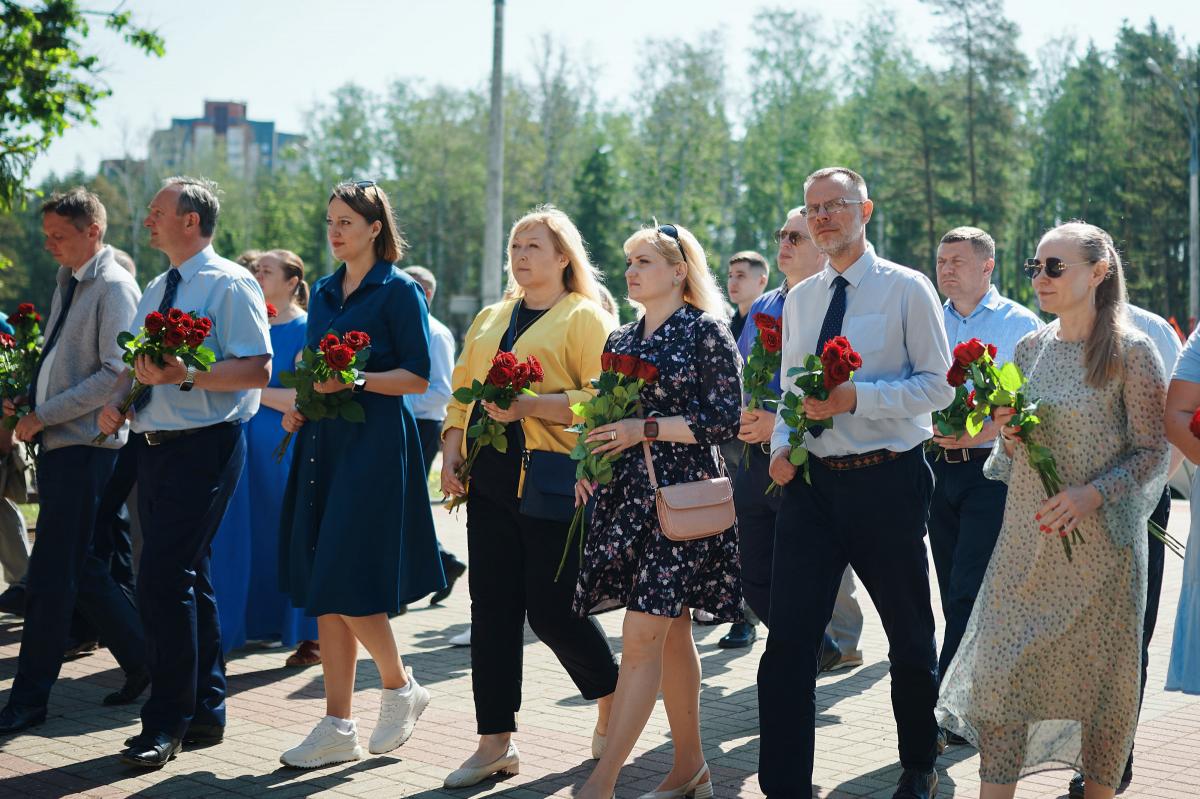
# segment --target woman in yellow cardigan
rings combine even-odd
[[[574,464],[567,457],[577,437],[563,428],[578,421],[569,406],[591,397],[590,381],[600,373],[600,354],[616,321],[599,306],[599,284],[577,228],[563,212],[544,205],[517,221],[510,232],[508,252],[509,298],[482,310],[470,327],[451,380],[454,390],[483,379],[499,349],[515,352],[520,361],[533,354],[542,364],[545,379],[531,387],[539,396],[519,396],[507,411],[487,402],[473,407],[451,400],[443,428],[442,491],[449,496],[467,495],[472,683],[480,743],[475,753],[445,780],[446,787],[467,787],[498,773],[518,773],[520,756],[512,739],[521,698],[523,634],[526,615],[535,634],[552,649],[585,698],[598,700],[598,720],[592,743],[592,755],[598,759],[604,748],[608,712],[618,676],[618,665],[602,629],[593,618],[578,618],[571,609],[579,563],[569,560],[557,582],[555,578],[574,504]],[[484,413],[506,424],[507,446],[505,454],[489,446],[479,451],[466,487],[455,474],[466,456],[466,430]]]

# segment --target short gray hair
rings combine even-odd
[[[846,167],[835,166],[819,169],[808,176],[805,181],[803,190],[806,195],[812,183],[818,180],[827,178],[840,177],[849,182],[862,199],[868,199],[867,185],[863,177],[858,173]]]
[[[219,189],[216,183],[208,179],[185,176],[174,176],[164,179],[163,184],[164,188],[175,186],[179,187],[179,195],[176,208],[177,216],[195,212],[198,216],[201,235],[210,238],[214,233],[220,209],[218,197]]]
[[[404,272],[421,285],[428,293],[431,299],[436,291],[437,281],[435,276],[432,271],[425,267],[417,265],[404,268]]]

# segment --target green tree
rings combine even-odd
[[[86,54],[84,43],[90,31],[89,17],[102,19],[106,27],[121,34],[127,43],[148,54],[162,56],[165,44],[156,32],[135,26],[130,13],[121,11],[99,12],[84,10],[76,0],[45,0],[37,4],[0,0],[0,71],[5,89],[0,94],[0,210],[6,210],[24,201],[23,189],[34,159],[74,123],[94,122],[94,108],[112,92],[98,83],[103,66],[98,55]]]

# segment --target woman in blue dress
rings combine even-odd
[[[273,355],[271,382],[262,392],[260,411],[246,424],[247,465],[213,545],[214,577],[225,653],[244,645],[247,640],[280,640],[286,647],[299,647],[286,661],[289,666],[309,666],[320,662],[316,620],[293,607],[287,595],[278,589],[279,517],[292,454],[291,446],[281,462],[277,462],[274,452],[283,434],[280,429],[283,413],[294,406],[295,390],[281,387],[279,373],[290,370],[304,344],[309,293],[302,260],[293,252],[281,249],[259,254],[253,270],[267,300]]]
[[[1165,689],[1200,695],[1200,470],[1193,479],[1191,495],[1191,526],[1187,542],[1183,578],[1177,609],[1172,648]],[[1200,462],[1200,439],[1190,429],[1192,419],[1200,405],[1200,326],[1189,337],[1177,362],[1167,394],[1166,429],[1168,438],[1186,458],[1194,463]]]
[[[324,394],[350,390],[365,412],[365,422],[353,423],[340,418],[310,422],[294,408],[284,415],[282,427],[297,434],[280,522],[280,583],[295,605],[317,619],[326,694],[326,715],[300,744],[280,756],[285,765],[308,769],[362,757],[351,709],[358,644],[362,643],[377,665],[383,689],[380,714],[368,746],[371,754],[385,754],[406,742],[430,695],[402,665],[388,618],[407,603],[444,587],[415,420],[402,397],[426,391],[430,367],[427,309],[422,288],[394,265],[404,251],[387,196],[372,180],[336,185],[327,206],[327,235],[333,254],[343,265],[313,286],[305,343],[314,349],[328,332],[364,331],[370,338],[370,354],[365,372],[351,389],[333,379],[315,387]]]

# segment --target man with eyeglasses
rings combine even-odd
[[[928,524],[930,544],[940,592],[945,629],[939,660],[939,682],[952,660],[963,635],[1001,528],[1007,491],[1005,483],[985,478],[982,469],[999,429],[989,417],[978,435],[960,437],[936,435],[932,439],[939,449],[932,465],[935,477]],[[995,241],[985,231],[974,227],[956,227],[942,236],[935,261],[938,289],[947,298],[943,306],[944,323],[950,347],[974,338],[997,346],[997,363],[1011,361],[1018,339],[1042,326],[1041,320],[1029,309],[1000,295],[990,281],[995,265]],[[962,737],[941,729],[938,748],[967,743]]]
[[[740,451],[745,443],[750,445],[748,454],[735,473],[735,502],[739,524],[739,541],[745,602],[745,619],[730,626],[730,631],[717,642],[720,648],[743,648],[751,646],[757,637],[757,624],[759,620],[769,625],[770,584],[776,521],[781,499],[777,494],[766,495],[771,479],[769,473],[769,442],[776,422],[773,409],[743,410],[737,447]],[[789,210],[784,226],[773,235],[778,247],[777,264],[783,276],[782,284],[753,301],[747,313],[749,320],[761,312],[780,320],[788,290],[821,271],[827,258],[813,245],[801,208]],[[862,657],[858,645],[863,623],[862,613],[854,596],[853,572],[847,567],[839,592],[831,624],[823,639],[821,658],[822,672],[861,665]],[[743,361],[748,358],[757,335],[757,328],[751,322],[736,339]],[[770,387],[777,395],[780,391],[780,376],[777,372]]]
[[[834,388],[827,400],[804,399],[804,410],[811,420],[832,419],[833,428],[807,431],[805,444],[810,453],[811,483],[796,478],[797,468],[790,463],[790,429],[781,417],[776,419],[769,473],[785,490],[777,520],[771,588],[771,633],[758,672],[760,725],[759,784],[770,799],[811,798],[815,740],[815,686],[822,638],[846,567],[851,565],[873,598],[888,637],[893,704],[903,771],[893,799],[927,799],[936,793],[937,726],[935,716],[937,659],[924,534],[933,479],[922,449],[932,432],[930,413],[949,404],[955,393],[944,378],[951,361],[940,305],[933,285],[921,272],[878,258],[865,235],[874,208],[862,177],[848,168],[834,167],[817,171],[806,179],[804,213],[813,242],[829,259],[823,270],[788,293],[783,313],[783,375],[838,334],[847,337],[864,361],[851,380]],[[793,389],[794,379],[785,376],[783,389]]]

